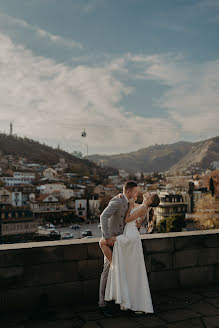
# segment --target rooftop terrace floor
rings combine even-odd
[[[187,289],[174,289],[158,292],[153,292],[152,296],[155,314],[138,315],[124,311],[120,311],[112,318],[105,318],[99,311],[97,304],[93,304],[75,305],[63,307],[49,307],[44,311],[35,310],[34,312],[29,311],[23,312],[12,312],[0,316],[0,327],[5,328],[11,327],[22,328],[98,328],[135,328],[147,327],[168,328],[196,328],[201,327],[208,328],[215,327],[219,328],[219,284]]]

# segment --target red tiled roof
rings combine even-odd
[[[51,195],[49,194],[41,194],[37,197],[36,201],[42,201],[48,197],[49,196]]]

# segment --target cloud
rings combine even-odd
[[[202,62],[187,62],[181,53],[152,54],[152,55],[128,53],[118,57],[107,54],[88,54],[80,43],[57,36],[26,22],[0,13],[0,29],[4,25],[5,30],[18,26],[31,31],[41,39],[46,39],[55,44],[70,47],[76,47],[83,50],[81,57],[72,57],[72,65],[58,62],[49,58],[37,56],[20,44],[13,41],[5,34],[0,34],[1,51],[0,56],[0,100],[1,116],[0,129],[4,131],[9,125],[10,120],[14,122],[15,131],[20,135],[24,135],[37,139],[44,140],[50,144],[55,145],[59,144],[68,151],[81,150],[82,144],[81,131],[86,127],[88,134],[87,140],[89,144],[90,153],[114,153],[131,151],[142,148],[155,143],[171,143],[181,139],[210,137],[218,134],[219,108],[218,90],[219,86],[219,59]],[[134,102],[138,108],[137,91],[135,85],[135,80],[151,82],[155,85],[164,87],[155,100],[151,99],[152,106],[163,110],[166,118],[154,118],[135,115],[136,108],[127,112],[123,106],[124,101],[134,96]]]
[[[82,49],[83,45],[79,42],[61,37],[61,36],[53,34],[45,30],[38,27],[39,26],[32,25],[23,20],[10,16],[4,13],[0,12],[0,27],[2,31],[8,31],[11,27],[14,31],[14,27],[16,27],[23,28],[32,32],[40,38],[43,38],[48,40],[58,46]]]
[[[86,14],[90,14],[92,13],[99,8],[102,8],[106,6],[107,4],[107,0],[85,0],[77,2],[73,2],[72,5],[74,8],[78,9]]]
[[[167,111],[170,118],[181,126],[181,134],[188,133],[195,135],[211,136],[218,134],[219,110],[219,98],[218,94],[219,84],[219,59],[200,63],[190,63],[186,62],[182,55],[164,54],[165,55],[143,56],[133,56],[132,59],[136,64],[141,64],[141,74],[135,76],[137,78],[156,81],[160,84],[167,86],[167,90],[161,95],[157,102],[157,105]]]
[[[14,121],[14,128],[17,134],[46,141],[55,146],[59,143],[64,148],[70,151],[82,147],[81,132],[83,128],[87,128],[90,153],[110,153],[125,152],[141,148],[155,143],[170,142],[178,138],[178,130],[169,120],[157,118],[146,118],[137,116],[133,113],[126,113],[121,104],[123,98],[131,95],[133,90],[114,76],[115,69],[124,65],[124,61],[118,60],[99,67],[91,67],[83,65],[72,67],[59,63],[47,58],[36,56],[21,45],[15,43],[7,36],[0,34],[1,51],[0,56],[0,88],[1,92],[0,103],[2,123],[1,130],[6,130],[6,122]]]
[[[60,46],[73,47],[77,48],[82,49],[83,47],[81,43],[77,42],[67,39],[61,37],[57,35],[52,34],[42,29],[36,28],[35,27],[35,31],[40,37],[44,38],[48,38],[50,41],[60,45]]]

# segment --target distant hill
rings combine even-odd
[[[0,150],[3,155],[23,156],[29,161],[50,166],[59,163],[60,158],[64,158],[66,162],[69,166],[69,169],[73,172],[84,175],[93,175],[95,171],[97,175],[103,178],[109,175],[117,174],[117,170],[112,168],[106,167],[102,168],[87,159],[81,159],[72,155],[69,153],[60,149],[55,149],[39,142],[31,139],[8,135],[0,133]]]
[[[214,161],[219,161],[219,137],[215,137],[207,140],[192,144],[192,148],[191,149],[186,156],[177,163],[176,164],[172,166],[170,170],[173,172],[179,171],[185,168],[189,168],[188,169],[192,166],[196,166],[196,165],[201,167],[204,169],[210,168],[210,164]]]
[[[173,144],[150,146],[133,152],[115,155],[92,155],[85,157],[88,159],[98,164],[101,163],[117,169],[124,169],[131,172],[140,171],[146,172],[163,171],[163,172],[168,170],[175,172],[181,169],[188,169],[192,166],[199,166],[207,169],[212,161],[219,161],[219,137],[215,137],[204,141],[194,143],[181,141]]]

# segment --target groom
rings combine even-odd
[[[129,181],[124,184],[123,189],[123,193],[122,197],[115,197],[111,199],[108,205],[101,214],[100,219],[102,233],[102,237],[106,240],[108,246],[113,247],[114,241],[113,237],[117,236],[123,233],[124,227],[124,220],[128,209],[129,203],[129,199],[134,198],[138,196],[138,187],[136,181]],[[104,255],[104,266],[102,274],[101,273],[99,292],[99,306],[102,313],[107,317],[111,317],[112,313],[111,309],[107,303],[104,299],[105,291],[107,280],[110,264],[107,258]]]

